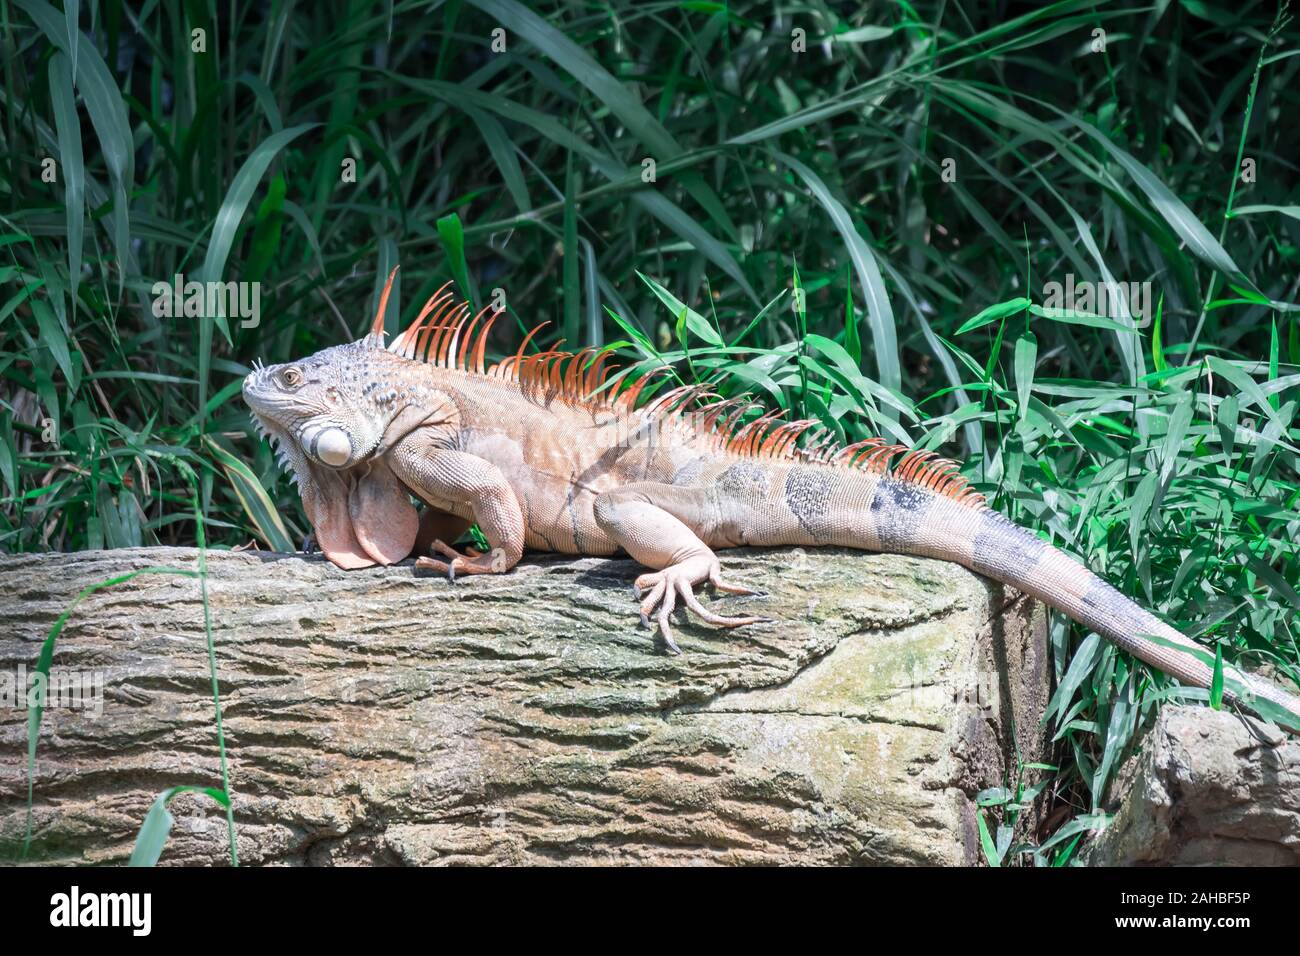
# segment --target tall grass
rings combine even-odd
[[[181,463],[196,470],[211,544],[287,547],[307,530],[291,486],[250,429],[237,389],[251,360],[282,361],[361,334],[392,264],[403,266],[386,318],[390,331],[448,277],[477,302],[501,289],[520,329],[547,319],[570,344],[614,344],[633,361],[656,362],[831,424],[848,440],[881,433],[957,456],[996,507],[1078,557],[1227,659],[1294,683],[1300,674],[1297,579],[1300,229],[1298,31],[1274,3],[1158,2],[1148,6],[1076,0],[1026,6],[944,1],[886,4],[423,2],[97,3],[0,0],[4,84],[0,123],[0,547],[12,551],[194,542]],[[1197,698],[1060,618],[1050,632],[1058,688],[1048,715],[1062,769],[1036,797],[1052,821],[1035,848],[1010,842],[1028,788],[1013,780],[989,804],[989,858],[1062,862],[1113,802],[1109,785],[1142,720],[1165,697]],[[151,287],[176,275],[261,283],[261,321],[156,318]],[[1121,306],[1093,319],[1052,308],[1045,289],[1065,280],[1151,283],[1147,316]],[[514,351],[518,329],[498,331],[494,349]]]

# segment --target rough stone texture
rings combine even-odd
[[[1093,841],[1084,859],[1094,865],[1300,865],[1300,740],[1284,737],[1273,727],[1226,712],[1203,707],[1167,706],[1161,710],[1126,773],[1133,781],[1119,809],[1104,832]]]
[[[980,857],[972,797],[981,788],[1004,785],[1016,748],[1027,762],[1042,754],[1039,721],[1048,697],[1043,608],[946,562],[859,553],[788,550],[725,552],[725,573],[768,592],[764,597],[715,599],[723,610],[769,615],[774,621],[726,633],[687,623],[677,628],[684,656],[672,657],[637,622],[629,586],[638,569],[631,561],[528,556],[513,574],[449,582],[402,567],[342,572],[315,556],[212,552],[209,585],[241,861],[254,864],[439,863],[973,863]],[[55,666],[104,670],[106,687],[102,717],[67,708],[47,710],[38,748],[32,859],[64,863],[113,863],[125,860],[154,796],[174,784],[219,785],[212,703],[197,580],[145,574],[95,594],[76,609],[59,641]],[[150,564],[195,568],[192,549],[146,550],[0,557],[0,668],[33,667],[41,640],[79,588]],[[24,824],[26,713],[0,709],[0,857],[11,857]],[[224,817],[213,802],[183,794],[171,804],[177,820],[163,863],[222,863],[226,858]]]

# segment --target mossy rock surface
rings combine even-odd
[[[1134,754],[1118,774],[1118,800],[1106,829],[1089,843],[1082,858],[1087,864],[1110,866],[1300,866],[1300,740],[1254,718],[1201,706],[1165,706],[1140,737]]]
[[[840,551],[777,550],[724,552],[724,571],[765,595],[711,599],[728,613],[760,613],[772,621],[727,632],[688,622],[676,626],[683,656],[669,656],[654,634],[639,628],[630,586],[639,569],[630,561],[528,555],[514,573],[450,582],[402,567],[343,572],[314,556],[211,552],[208,582],[241,861],[248,864],[463,863],[971,864],[980,858],[973,795],[1014,780],[1016,751],[1026,763],[1039,757],[1049,674],[1042,607],[947,563]],[[76,864],[125,862],[142,818],[156,794],[176,784],[220,785],[199,583],[193,578],[144,574],[91,596],[76,609],[59,641],[55,666],[104,676],[103,713],[52,707],[45,716],[37,757],[33,859]],[[85,586],[146,566],[197,567],[193,549],[138,550],[0,557],[0,668],[32,667],[51,624]],[[0,710],[0,840],[8,849],[21,838],[26,806],[26,712]],[[163,863],[200,864],[226,861],[225,820],[212,802],[186,795],[171,804],[177,820]]]

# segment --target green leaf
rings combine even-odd
[[[41,341],[52,353],[66,380],[75,388],[76,381],[66,335],[57,318],[46,302],[40,299],[33,299],[31,303],[32,310],[37,320]]]
[[[634,189],[629,200],[665,225],[729,276],[752,301],[759,302],[758,297],[737,262],[725,246],[663,194],[641,184],[639,168],[635,171],[576,136],[556,119],[496,94],[490,94],[451,84],[392,75],[393,80],[438,97],[460,108],[467,104],[494,112],[512,121],[527,125],[558,145],[582,155],[604,176],[613,182],[622,183]]]
[[[69,30],[70,15],[61,16],[44,0],[14,0],[28,14],[53,44],[68,56],[71,70],[75,65],[76,86],[85,102],[86,111],[100,143],[100,153],[109,172],[113,191],[112,236],[118,259],[119,290],[124,287],[127,276],[134,273],[134,257],[131,252],[128,214],[128,190],[134,183],[134,142],[127,110],[116,81],[93,43],[74,45]]]
[[[1114,144],[1107,136],[1090,124],[1053,106],[1048,107],[1088,135],[1125,169],[1146,195],[1156,210],[1187,245],[1193,254],[1228,277],[1253,286],[1233,259],[1195,215],[1163,182],[1127,152]]]
[[[160,857],[174,822],[168,806],[171,800],[180,793],[193,792],[205,794],[226,808],[230,805],[228,796],[220,789],[188,785],[172,787],[160,794],[155,800],[142,823],[128,863],[129,867],[153,867]]]
[[[583,48],[536,13],[514,0],[468,0],[473,4],[557,63],[593,94],[598,102],[611,111],[650,152],[657,163],[661,164],[680,156],[684,151],[670,133],[660,124],[632,91],[608,72]],[[734,241],[738,234],[716,194],[701,178],[688,172],[680,177],[686,190],[705,208],[713,213],[716,221]]]
[[[1134,672],[1130,671],[1112,700],[1110,717],[1104,739],[1103,753],[1092,779],[1090,788],[1095,809],[1104,799],[1111,772],[1117,765],[1129,737],[1128,727],[1133,710],[1132,695]]]
[[[1109,318],[1078,310],[1070,309],[1046,308],[1031,304],[1028,309],[1032,314],[1056,322],[1098,328],[1129,335],[1141,334],[1135,328]]]
[[[987,307],[961,325],[954,334],[961,335],[981,327],[1014,315],[1031,306],[1030,300],[1023,297],[1018,297],[1013,299],[991,305]]]
[[[285,200],[286,184],[283,174],[276,174],[269,182],[267,193],[256,213],[254,231],[247,263],[244,268],[242,278],[246,281],[261,282],[280,247]]]
[[[256,476],[246,464],[226,451],[212,437],[204,435],[205,446],[227,476],[244,512],[257,530],[260,536],[275,552],[292,553],[296,551],[293,541],[280,516],[274,503]]]
[[[988,828],[983,809],[979,809],[976,814],[981,845],[986,861],[990,867],[1001,867],[1001,859]]]
[[[892,36],[894,32],[894,27],[874,26],[869,25],[832,35],[829,39],[837,43],[865,43],[872,42]]]
[[[0,413],[0,476],[3,480],[9,496],[17,497],[19,493],[19,484],[17,479],[16,450],[13,439],[11,413]]]
[[[995,787],[979,791],[975,796],[974,801],[978,807],[987,807],[1004,805],[1014,800],[1014,794],[1005,788]]]
[[[846,274],[845,289],[844,326],[844,344],[855,365],[860,367],[862,356],[861,344],[853,302],[851,283],[847,281]]]
[[[683,319],[693,334],[714,346],[721,346],[723,341],[711,324],[703,317],[680,301],[670,292],[653,279],[637,271],[638,277],[650,288],[661,302],[668,307],[675,319]]]
[[[1224,686],[1224,677],[1222,644],[1218,643],[1215,647],[1215,659],[1209,697],[1210,706],[1216,710],[1221,710],[1222,706]]]
[[[582,291],[584,342],[588,347],[600,347],[603,342],[603,329],[600,316],[601,303],[599,289],[600,277],[594,249],[589,240],[580,236],[579,243],[582,259]]]
[[[70,294],[74,316],[76,311],[77,291],[81,276],[85,204],[84,196],[85,180],[84,161],[79,119],[76,111],[73,84],[73,71],[68,58],[57,52],[49,61],[48,77],[59,145],[61,174],[64,188]],[[64,0],[70,28],[74,25],[78,4],[73,0]],[[72,58],[75,63],[77,33],[73,27],[70,33],[72,44]]]
[[[1017,404],[1019,420],[1023,422],[1028,411],[1037,355],[1037,341],[1032,333],[1027,332],[1017,340],[1015,347],[1014,369],[1017,391]]]
[[[862,374],[850,355],[842,346],[830,339],[815,333],[808,333],[805,337],[807,344],[827,357],[846,380],[863,393],[872,395],[883,403],[896,409],[909,419],[916,420],[916,414],[907,399],[899,393],[893,392]]]
[[[464,111],[475,123],[501,175],[502,179],[518,210],[526,213],[533,209],[527,186],[513,143],[500,122],[488,112],[465,106]]]
[[[1064,723],[1065,706],[1069,704],[1076,692],[1096,666],[1104,647],[1099,635],[1091,633],[1083,641],[1074,655],[1067,670],[1049,704],[1044,719],[1054,714],[1058,715],[1058,728]]]
[[[454,212],[437,220],[436,226],[453,276],[463,295],[470,304],[476,314],[479,309],[479,292],[469,273],[465,251],[464,231],[459,216]]]
[[[659,352],[645,334],[606,306],[605,311],[631,338],[638,349],[644,356],[658,358]]]
[[[1266,416],[1283,428],[1285,424],[1277,417],[1277,413],[1260,387],[1252,377],[1235,365],[1216,356],[1207,356],[1206,361],[1211,370],[1231,383],[1246,398]]]
[[[80,5],[79,0],[64,0],[65,25],[68,37],[68,55],[70,62],[71,73],[75,74],[77,65],[80,33],[79,27]]]
[[[563,299],[563,321],[561,338],[572,345],[576,345],[579,333],[581,308],[580,281],[576,194],[580,188],[578,174],[575,169],[573,152],[566,154],[563,222],[562,271]]]
[[[845,244],[865,295],[867,318],[872,334],[879,380],[886,388],[901,390],[901,375],[895,319],[883,278],[873,252],[856,227],[846,208],[831,193],[820,177],[810,168],[790,155],[778,151],[773,154],[802,178],[817,201],[826,211]]]
[[[1152,349],[1153,367],[1157,373],[1164,373],[1169,367],[1165,357],[1162,339],[1162,325],[1164,297],[1163,292],[1158,301],[1154,321],[1152,337]]]
[[[264,173],[277,154],[289,143],[306,131],[318,127],[319,123],[307,123],[283,130],[271,135],[254,149],[233,179],[215,219],[205,258],[195,279],[202,282],[221,282],[238,227]],[[214,324],[220,328],[227,342],[232,343],[225,316],[205,316],[199,322],[200,338],[198,359],[199,363],[199,406],[205,405],[212,357],[212,330]]]
[[[1264,204],[1241,206],[1232,210],[1226,215],[1230,218],[1269,212],[1274,212],[1300,220],[1300,206],[1292,205],[1287,206]]]

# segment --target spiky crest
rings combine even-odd
[[[374,347],[383,347],[384,327],[384,318],[393,283],[400,266],[394,266],[388,277],[380,299],[377,311],[369,332],[362,338],[361,343]]]
[[[764,413],[745,422],[746,414],[763,407],[745,397],[722,399],[704,385],[683,385],[666,391],[650,400],[641,411],[668,426],[690,427],[696,437],[720,454],[847,467],[893,477],[972,507],[985,507],[985,499],[960,473],[958,463],[926,450],[913,449],[875,437],[841,447],[832,432],[815,419],[781,422],[782,411]],[[560,401],[575,407],[607,409],[621,414],[632,413],[647,385],[669,369],[665,365],[645,372],[619,392],[612,385],[621,374],[606,365],[613,353],[608,349],[585,348],[575,353],[553,348],[525,355],[529,343],[549,323],[543,322],[528,332],[515,354],[485,369],[486,346],[492,326],[503,312],[486,307],[474,316],[468,303],[457,302],[446,283],[430,297],[414,322],[387,347],[388,351],[414,361],[516,383],[524,394],[542,402]],[[370,333],[363,341],[375,347],[382,347],[383,318],[396,268],[389,277]],[[808,443],[800,446],[797,440],[812,429]]]

